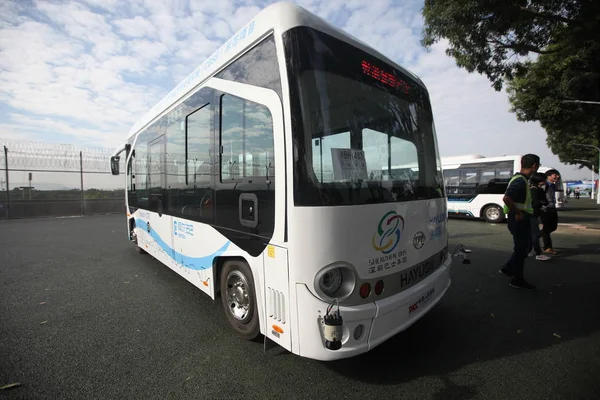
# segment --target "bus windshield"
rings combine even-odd
[[[431,109],[427,92],[423,87],[406,74],[363,51],[328,35],[306,27],[299,27],[286,32],[284,36],[287,69],[290,85],[291,120],[293,129],[294,201],[297,206],[355,205],[439,198],[444,196],[441,163],[438,152]],[[407,164],[409,173],[395,174],[392,167]]]

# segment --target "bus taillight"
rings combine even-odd
[[[383,292],[384,288],[384,282],[381,280],[379,280],[375,285],[375,293],[376,295],[380,295]]]
[[[360,288],[359,292],[361,297],[363,298],[367,298],[370,294],[371,290],[371,287],[369,283],[364,283]]]

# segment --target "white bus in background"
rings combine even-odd
[[[446,201],[428,91],[420,79],[377,51],[294,4],[270,5],[230,39],[133,127],[126,142],[111,159],[113,174],[118,174],[119,154],[125,153],[127,226],[128,236],[140,253],[149,253],[215,300],[219,296],[231,328],[246,340],[262,335],[297,355],[322,360],[345,358],[367,352],[417,321],[439,302],[450,286]],[[383,164],[390,166],[407,157],[420,167],[415,175],[387,181],[375,176]],[[468,262],[467,251],[460,247],[455,253]]]
[[[489,222],[501,222],[505,220],[506,216],[503,211],[503,197],[510,179],[514,173],[520,170],[521,155],[493,157],[485,157],[478,155],[469,155],[456,157],[442,157],[444,180],[448,202],[448,216],[462,216],[485,220]],[[566,201],[562,177],[557,184],[557,208],[563,207]],[[538,172],[545,173],[551,167],[540,167]]]

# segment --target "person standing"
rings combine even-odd
[[[524,277],[524,264],[531,246],[531,217],[533,213],[531,194],[528,181],[530,176],[538,171],[540,164],[540,157],[534,154],[526,154],[521,159],[521,167],[520,172],[516,173],[510,180],[503,199],[505,204],[504,211],[507,216],[507,227],[513,238],[513,251],[511,256],[504,266],[501,268],[500,272],[510,277],[509,286],[514,288],[528,290],[535,290],[535,287],[527,282]]]
[[[536,172],[530,177],[530,187],[532,203],[533,214],[531,218],[531,225],[532,243],[533,249],[536,255],[536,260],[546,261],[552,258],[547,255],[542,254],[542,250],[540,244],[540,240],[541,232],[539,228],[539,218],[542,211],[546,209],[548,202],[545,191],[546,175],[542,173]],[[528,251],[532,251],[530,247]]]
[[[548,202],[546,209],[541,212],[540,216],[543,224],[542,231],[543,249],[546,254],[556,255],[557,253],[553,248],[552,240],[550,235],[557,229],[558,219],[558,215],[556,207],[556,183],[559,179],[559,175],[558,171],[554,169],[550,169],[546,173],[545,195]]]

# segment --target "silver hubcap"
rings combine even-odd
[[[231,271],[227,277],[226,284],[226,296],[231,314],[239,321],[245,323],[250,319],[250,307],[251,301],[248,282],[243,274],[238,271]]]
[[[491,207],[487,209],[486,214],[488,219],[492,220],[496,220],[498,219],[500,215],[499,210],[495,207]]]

